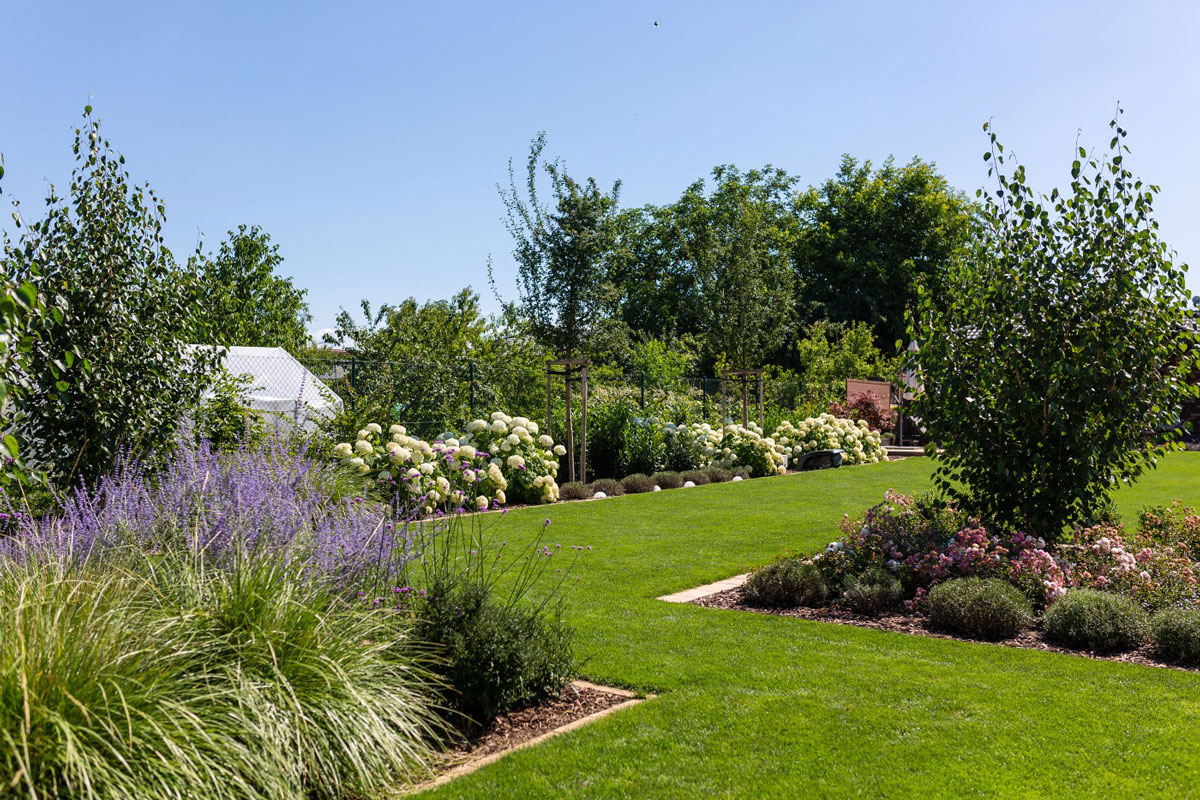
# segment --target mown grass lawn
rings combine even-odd
[[[430,797],[668,797],[1157,796],[1177,798],[1200,795],[1200,675],[984,644],[947,641],[800,620],[661,603],[653,598],[747,570],[786,549],[814,550],[833,538],[840,518],[879,500],[887,487],[912,493],[927,486],[930,466],[925,458],[899,462],[519,511],[495,519],[496,532],[512,542],[534,534],[548,516],[550,541],[593,546],[579,564],[566,608],[588,679],[659,694],[657,698],[526,750],[431,792]],[[1140,506],[1178,498],[1200,505],[1200,454],[1177,454],[1117,498],[1123,515],[1131,521]]]

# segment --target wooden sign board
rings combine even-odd
[[[892,392],[890,383],[883,381],[876,381],[849,379],[846,382],[846,399],[849,404],[856,396],[866,395],[872,398],[880,408],[890,408]]]

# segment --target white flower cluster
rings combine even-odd
[[[712,463],[723,468],[732,469],[739,467],[749,467],[753,476],[758,477],[769,475],[786,473],[783,455],[777,448],[774,439],[762,436],[762,429],[756,424],[752,422],[745,426],[730,424],[725,426],[720,437],[719,449]]]
[[[460,438],[447,431],[431,443],[409,435],[402,425],[391,425],[385,440],[381,426],[372,422],[358,432],[356,443],[339,443],[334,448],[333,455],[362,475],[376,474],[380,482],[393,484],[398,494],[424,515],[445,510],[483,510],[512,502],[541,503],[558,500],[557,457],[566,451],[545,435],[537,436],[539,426],[526,419],[495,412],[490,422],[478,419],[468,425],[468,433]]]
[[[562,445],[557,445],[549,435],[539,434],[539,426],[534,422],[521,416],[513,417],[497,410],[488,420],[477,419],[467,425],[467,433],[463,441],[489,454],[492,463],[500,467],[509,483],[509,494],[515,502],[538,503],[555,502],[559,496],[559,488],[556,480],[559,468],[558,459],[567,452]]]
[[[795,425],[787,421],[782,422],[773,432],[772,437],[779,452],[789,456],[791,463],[798,465],[804,453],[818,450],[841,449],[843,453],[843,463],[847,465],[874,463],[887,460],[887,455],[881,444],[880,433],[870,430],[865,420],[857,421],[835,417],[827,412],[818,416],[806,419]]]

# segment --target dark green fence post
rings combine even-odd
[[[349,380],[352,391],[351,392],[351,407],[354,408],[354,399],[358,392],[357,377],[357,366],[356,357],[352,356],[351,360]]]

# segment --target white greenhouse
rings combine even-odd
[[[224,354],[221,367],[232,376],[245,376],[248,380],[246,403],[249,408],[263,413],[266,418],[289,424],[298,423],[309,429],[314,427],[318,418],[330,418],[343,410],[343,401],[329,389],[327,385],[283,348],[271,347],[231,346],[220,348]],[[213,349],[212,345],[193,345],[195,349]]]

